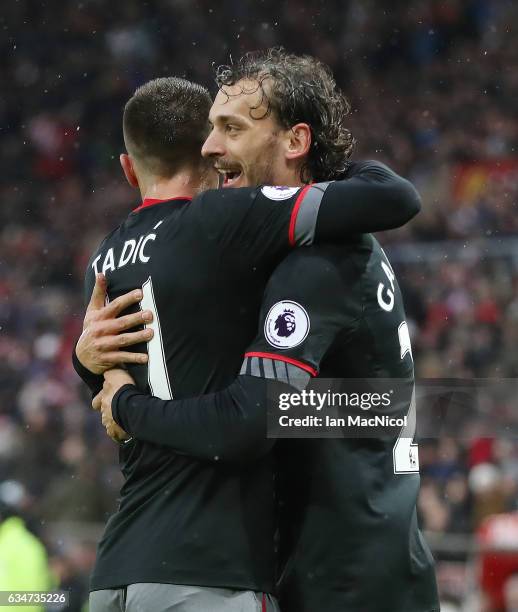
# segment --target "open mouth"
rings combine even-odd
[[[238,182],[242,175],[242,171],[239,169],[216,168],[217,172],[223,177],[222,187],[231,187]]]

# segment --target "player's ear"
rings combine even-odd
[[[287,138],[286,159],[291,160],[297,160],[307,155],[309,151],[312,139],[311,128],[307,123],[298,123],[290,128],[287,132]]]
[[[127,154],[124,153],[120,155],[120,163],[126,178],[131,187],[138,188],[139,186],[138,180],[131,157]]]

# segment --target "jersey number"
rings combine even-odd
[[[151,328],[154,333],[153,337],[148,343],[148,382],[152,395],[163,400],[169,400],[173,399],[171,389],[163,345],[160,323],[154,295],[152,280],[150,276],[147,281],[142,285],[143,297],[140,304],[142,310],[150,310],[153,315],[153,321],[145,325],[145,328]]]
[[[413,442],[416,426],[416,415],[415,386],[412,391],[411,403],[407,415],[407,423],[401,430],[398,438],[393,448],[393,454],[394,474],[407,474],[419,472],[419,468],[418,445]],[[402,360],[408,353],[413,360],[407,323],[404,320],[399,326],[398,331],[400,350],[400,356]]]

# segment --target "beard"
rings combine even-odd
[[[215,171],[212,160],[202,158],[199,169],[199,175],[200,179],[199,186],[196,193],[202,193],[207,190],[212,189],[217,189],[220,185],[220,175]]]
[[[277,185],[276,174],[275,169],[277,162],[278,153],[273,144],[266,147],[261,155],[247,170],[246,176],[248,184],[251,186],[266,185]]]

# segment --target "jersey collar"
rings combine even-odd
[[[182,196],[184,197],[177,197],[164,199],[146,198],[143,200],[142,204],[133,210],[133,212],[137,212],[143,209],[159,203],[179,200],[186,201],[191,201],[193,197]]]

